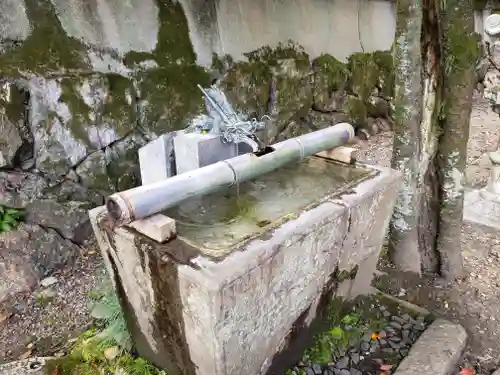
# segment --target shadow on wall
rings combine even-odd
[[[304,47],[305,51],[313,58],[325,53],[329,54],[341,61],[346,61],[347,57],[356,52],[370,52],[390,49],[394,40],[396,21],[395,2],[388,0],[313,0],[309,1],[295,0],[181,0],[189,25],[191,38],[200,65],[209,66],[213,52],[219,55],[229,54],[236,59],[242,58],[245,53],[267,45],[272,46],[287,40],[293,40]]]

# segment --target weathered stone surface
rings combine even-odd
[[[51,0],[62,26],[68,35],[81,40],[85,43],[97,46],[101,49],[112,49],[122,54],[132,51],[143,52],[150,52],[156,47],[159,27],[159,10],[154,0],[130,0],[126,1],[116,0],[102,0],[86,4],[76,0]]]
[[[26,9],[24,1],[12,0],[3,0],[0,6],[0,52],[2,48],[3,41],[21,41],[26,39],[30,32],[30,24],[26,13]]]
[[[313,108],[322,112],[329,112],[338,111],[343,108],[345,108],[347,83],[348,83],[349,72],[345,64],[339,61],[332,56],[328,55],[322,55],[313,61],[314,79],[314,86],[313,95],[314,99]]]
[[[466,345],[467,335],[465,329],[461,326],[442,319],[437,319],[426,330],[412,347],[408,355],[397,368],[395,375],[407,375],[419,373],[424,373],[440,375],[447,375],[453,372],[454,368],[459,360]]]
[[[91,211],[91,220],[109,271],[116,270],[130,307],[139,312],[128,317],[141,344],[141,354],[174,374],[226,374],[235,373],[253,375],[267,370],[276,352],[283,344],[297,319],[310,313],[313,318],[317,311],[313,307],[342,257],[346,258],[356,238],[373,251],[363,259],[363,273],[372,274],[377,263],[369,255],[377,257],[390,214],[390,208],[396,197],[395,185],[400,175],[383,169],[379,174],[356,185],[354,194],[341,194],[342,198],[333,202],[329,199],[320,205],[288,219],[263,235],[244,243],[224,258],[216,260],[203,255],[202,250],[188,245],[178,238],[164,245],[159,245],[126,228],[116,228],[110,242],[105,224],[106,210],[102,207]],[[362,212],[368,213],[375,196],[382,213],[373,215],[380,223],[368,226],[348,225],[353,211],[355,223],[361,220]],[[166,336],[159,332],[167,325],[172,328]],[[359,279],[353,290],[366,283],[366,279]],[[217,305],[207,313],[206,304],[213,305],[215,300]],[[387,188],[387,199],[376,194],[383,195]],[[360,259],[355,253],[350,259]],[[175,259],[170,257],[169,253],[175,254]],[[158,277],[160,273],[169,277]],[[148,261],[140,262],[146,256]],[[162,316],[161,322],[155,319]]]
[[[70,241],[63,238],[53,229],[48,228],[46,229],[40,229],[36,231],[36,235],[33,235],[27,249],[30,254],[30,259],[33,268],[41,278],[49,275],[53,272],[65,266],[72,266],[77,257],[80,253],[80,248]]]
[[[33,173],[16,171],[6,172],[0,171],[0,204],[14,208],[23,208],[29,203],[34,201],[42,196],[44,190],[47,186],[47,183],[43,177]]]
[[[485,189],[473,190],[465,193],[464,200],[464,212],[463,214],[464,220],[500,230],[500,199],[498,195],[492,193]]]
[[[95,207],[104,204],[104,196],[97,191],[89,189],[74,181],[69,180],[65,180],[60,183],[44,190],[43,198],[50,199],[60,202],[68,202],[72,201],[83,202],[87,202],[90,206]]]
[[[46,357],[35,357],[27,359],[16,361],[0,365],[0,374],[5,375],[42,375],[46,374],[46,369],[44,368],[45,362],[52,358]]]
[[[30,261],[29,245],[31,235],[39,233],[40,229],[34,226],[25,225],[21,225],[16,231],[0,234],[0,272],[0,306],[10,298],[21,293],[29,293],[36,285],[39,279],[39,275],[33,267]]]
[[[91,236],[92,232],[87,210],[89,208],[87,203],[73,201],[65,203],[59,203],[54,200],[41,199],[33,202],[26,207],[24,221],[30,224],[36,224],[45,228],[49,228],[53,229],[64,238],[80,245]]]
[[[221,82],[222,87],[226,90],[229,99],[235,107],[246,115],[260,117],[266,114],[270,115],[274,121],[266,128],[265,140],[271,144],[276,140],[280,133],[294,117],[302,112],[306,114],[312,104],[313,96],[313,77],[308,55],[298,47],[291,44],[289,45],[280,45],[274,49],[267,47],[247,54],[249,62],[238,62],[231,67]]]
[[[13,166],[14,158],[18,150],[21,146],[23,142],[19,134],[17,127],[7,118],[6,114],[2,112],[1,103],[0,105],[0,167],[9,167]]]

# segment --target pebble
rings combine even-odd
[[[412,325],[408,323],[406,324],[405,324],[401,327],[404,329],[409,329],[413,326]]]
[[[392,321],[390,324],[390,326],[397,329],[401,329],[402,327],[403,326],[399,323],[395,321]]]
[[[337,361],[337,362],[335,366],[336,368],[341,369],[346,368],[348,366],[349,362],[349,358],[345,356],[341,358]]]
[[[407,342],[409,339],[409,334],[410,334],[409,330],[403,330],[402,333],[402,341]]]
[[[322,370],[321,366],[317,364],[313,364],[312,368],[314,373],[317,375],[321,375],[322,374]]]
[[[361,351],[366,352],[370,350],[370,344],[367,342],[362,342],[360,346]]]
[[[355,368],[351,368],[350,370],[350,374],[353,375],[363,375],[362,372]]]
[[[383,315],[386,319],[387,318],[391,316],[391,313],[387,311],[383,311]]]
[[[52,276],[45,278],[41,280],[40,284],[42,287],[46,288],[57,283],[58,281],[59,280],[55,277]]]
[[[351,356],[351,360],[353,364],[358,364],[360,360],[360,355],[357,353],[353,353]]]
[[[340,371],[340,375],[350,375],[350,374],[349,370],[345,369],[344,369]]]
[[[403,357],[406,357],[408,355],[409,351],[410,350],[406,348],[402,348],[399,352]]]
[[[329,369],[325,369],[323,372],[323,375],[335,375],[335,372],[333,370]]]
[[[316,375],[313,369],[309,367],[307,368],[306,369],[306,375]]]
[[[406,323],[404,319],[400,317],[396,316],[392,316],[392,320],[400,324],[401,325],[405,324]]]
[[[387,341],[384,339],[380,339],[379,342],[380,345],[387,345]]]
[[[389,341],[395,342],[396,343],[401,341],[401,338],[397,336],[391,336],[390,338],[389,336]]]
[[[405,314],[401,317],[404,321],[409,322],[410,322],[411,318],[412,319],[410,315],[409,314]]]

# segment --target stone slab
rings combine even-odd
[[[171,133],[164,134],[142,147],[138,151],[142,186],[164,180],[175,175],[175,161],[173,139],[177,132],[169,132]]]
[[[445,375],[451,374],[459,360],[466,345],[467,335],[466,331],[461,325],[453,323],[443,319],[436,319],[419,338],[410,350],[409,354],[401,363],[396,370],[395,375],[418,375],[422,374]]]
[[[221,136],[209,134],[187,133],[174,137],[174,147],[176,159],[176,166],[177,174],[183,173],[237,156],[237,151],[236,144],[232,143],[222,143]]]
[[[46,373],[44,366],[47,360],[52,359],[49,357],[35,357],[27,359],[16,361],[0,365],[0,375],[45,375]]]
[[[474,223],[494,228],[500,230],[500,196],[492,193],[485,189],[473,190],[465,193],[464,202],[464,220]]]
[[[123,227],[111,229],[106,224],[106,209],[102,207],[92,210],[90,216],[108,270],[118,282],[128,311],[134,311],[127,316],[132,335],[140,354],[174,375],[233,375],[253,375],[265,373],[276,355],[288,341],[295,324],[305,315],[312,317],[319,296],[327,290],[341,262],[347,265],[359,265],[359,270],[345,297],[370,283],[400,183],[400,173],[387,169],[374,168],[376,173],[370,177],[333,195],[328,195],[316,206],[307,208],[257,237],[246,241],[222,259],[213,259],[179,238],[160,245]],[[367,218],[368,224],[359,225],[362,218]],[[353,250],[351,261],[349,248]]]

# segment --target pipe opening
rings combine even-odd
[[[258,157],[268,154],[275,151],[275,149],[273,147],[267,146],[263,148],[257,151],[253,153]]]
[[[123,213],[118,203],[117,203],[112,199],[108,199],[106,203],[107,210],[110,217],[113,222],[117,222],[118,221],[122,218]]]

